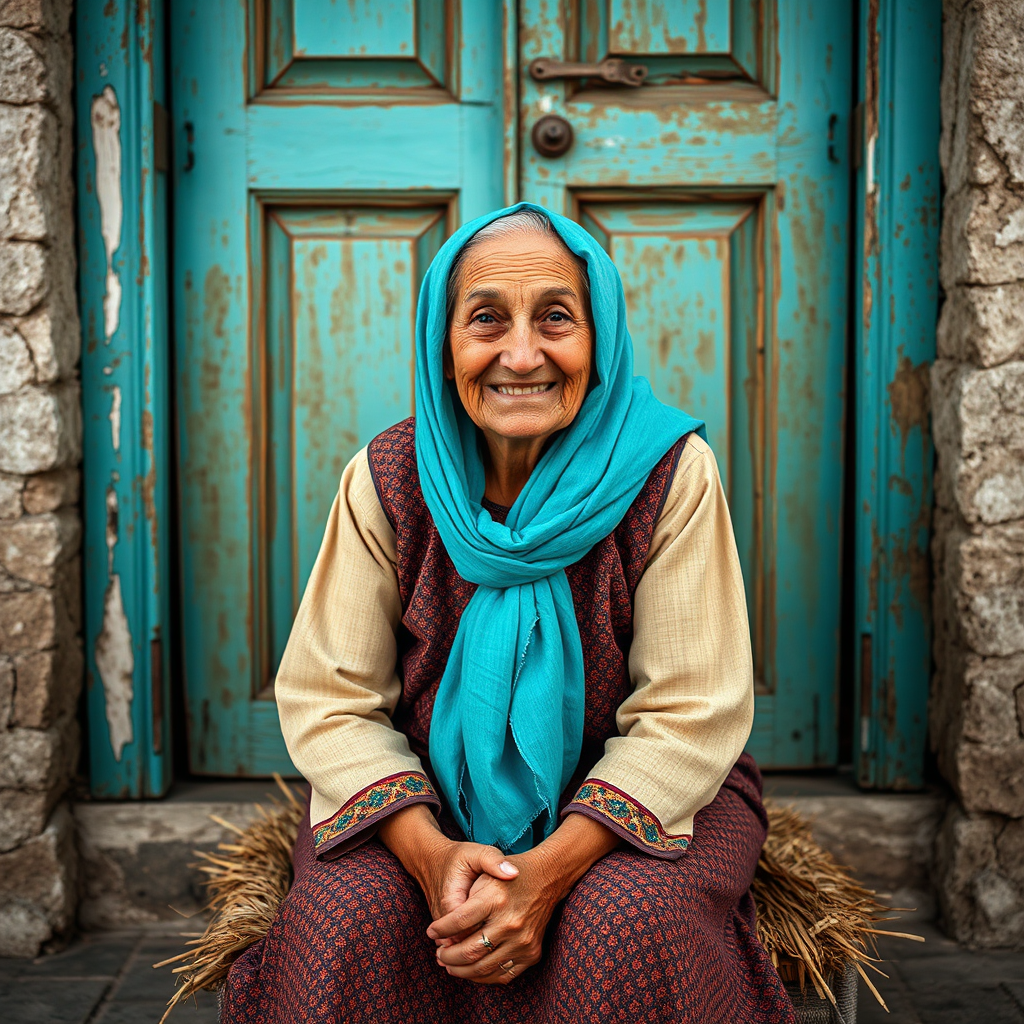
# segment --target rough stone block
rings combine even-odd
[[[38,908],[19,900],[15,897],[11,897],[9,902],[0,903],[0,957],[10,957],[33,958],[38,955],[44,943],[50,938],[52,931],[45,914]]]
[[[37,920],[40,915],[47,925],[46,933],[39,939],[37,927],[30,932],[35,944],[22,938],[18,943],[19,951],[0,949],[0,955],[36,956],[41,945],[54,935],[67,932],[73,924],[77,889],[77,861],[74,843],[74,821],[66,805],[61,804],[56,807],[43,833],[11,851],[0,855],[0,915],[10,918],[12,908],[20,908],[29,920]],[[9,932],[0,942],[13,944]]]
[[[9,519],[16,518],[21,515],[23,510],[22,497],[25,483],[24,478],[17,476],[12,476],[0,473],[0,519]]]
[[[6,27],[0,27],[0,102],[18,104],[41,103],[47,99],[47,82],[46,49],[41,40],[28,32]]]
[[[32,311],[46,296],[50,282],[51,273],[47,249],[38,242],[5,241],[0,243],[0,313],[25,315]]]
[[[10,729],[0,735],[0,786],[25,790],[51,792],[62,791],[71,775],[78,753],[78,725],[72,719],[66,719],[47,730],[25,729]]]
[[[1024,816],[1024,738],[1009,742],[996,744],[961,743],[957,751],[956,788],[966,810],[973,812],[995,813],[1015,817]]]
[[[972,742],[984,744],[1007,744],[1024,739],[1024,720],[1018,718],[1017,695],[1024,692],[1024,654],[1006,658],[982,658],[971,655],[966,660],[964,675],[966,686],[966,702],[963,730],[963,737]]]
[[[73,292],[62,279],[74,280],[74,261],[68,258],[67,273],[58,275],[52,283],[47,302],[28,316],[16,319],[17,329],[29,347],[35,367],[36,379],[39,383],[50,383],[72,376],[80,355],[80,329]],[[51,253],[51,267],[57,263],[56,257]]]
[[[1024,942],[1024,893],[1011,876],[1012,864],[1004,865],[997,856],[997,841],[1005,827],[1005,819],[998,815],[966,813],[954,800],[947,810],[936,845],[936,884],[943,922],[948,932],[959,942],[978,947],[1014,946]]]
[[[20,496],[26,513],[34,515],[52,512],[69,505],[78,503],[81,477],[81,472],[76,468],[68,468],[35,475],[24,480]],[[0,476],[0,489],[4,478]]]
[[[0,649],[10,654],[40,650],[56,646],[62,635],[61,610],[57,605],[53,591],[41,589],[0,594]]]
[[[35,473],[77,463],[81,456],[81,415],[79,389],[76,383],[69,382],[52,388],[31,387],[14,395],[0,396],[0,471],[11,473]]]
[[[58,794],[44,791],[32,792],[9,789],[0,790],[0,853],[10,850],[42,832]]]
[[[940,500],[943,504],[952,502],[968,523],[1000,523],[1024,517],[1024,362],[1017,361],[986,369],[963,367],[946,360],[940,360],[932,367],[931,380],[933,399],[933,433],[942,473]]]
[[[1024,197],[992,187],[986,189],[967,187],[946,198],[941,238],[940,261],[940,276],[944,289],[950,290],[956,285],[993,285],[1024,279]]]
[[[11,722],[19,728],[47,729],[63,715],[69,715],[74,712],[83,681],[84,662],[81,644],[77,639],[70,639],[56,649],[16,657],[13,664],[16,685]]]
[[[53,34],[67,33],[71,5],[69,0],[0,0],[0,25],[34,31],[46,31]]]
[[[8,322],[0,322],[0,394],[12,393],[35,381],[36,377],[34,363],[27,343],[18,331]]]
[[[1017,818],[1006,822],[996,841],[996,858],[1000,869],[1024,894],[1024,818]]]
[[[43,241],[57,229],[55,221],[59,180],[55,165],[58,149],[59,130],[55,113],[40,105],[16,106],[0,103],[0,238]]]
[[[10,574],[43,586],[53,586],[60,567],[78,552],[81,539],[81,523],[76,509],[66,508],[54,513],[23,517],[19,519],[0,523],[0,562]]]
[[[1019,42],[1024,32],[1019,4],[1004,0],[982,3],[946,3],[943,30],[943,69],[941,95],[943,131],[940,153],[947,189],[951,192],[959,190],[965,183],[988,183],[998,179],[1020,185],[1024,168],[1024,54]]]
[[[1024,12],[1018,2],[991,1],[983,4],[973,4],[964,10],[967,21],[965,35],[971,43],[970,78],[969,84],[971,109],[979,122],[980,133],[1005,168],[1011,183],[1024,186],[1024,36]]]
[[[950,577],[946,584],[954,586],[958,632],[966,646],[979,654],[1006,657],[1024,651],[1024,521],[978,529],[974,534],[959,530],[947,538],[947,557],[943,567]]]
[[[994,366],[1024,356],[1024,282],[990,287],[956,287],[948,296],[943,306],[938,328],[938,348],[940,355],[957,360],[971,362],[984,367]]]

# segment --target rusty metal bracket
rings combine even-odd
[[[566,62],[541,57],[533,60],[529,67],[531,77],[538,81],[542,81],[560,78],[598,78],[608,83],[637,87],[642,85],[648,74],[647,65],[632,64],[617,58],[607,58],[597,63],[575,62]]]

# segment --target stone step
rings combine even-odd
[[[214,817],[243,827],[258,814],[257,805],[269,806],[275,784],[261,781],[179,783],[164,800],[132,802],[78,802],[73,808],[82,860],[83,897],[79,913],[80,926],[87,930],[147,926],[177,920],[189,931],[185,918],[197,915],[203,900],[202,875],[194,866],[196,850],[212,850],[231,835]],[[937,792],[906,794],[874,794],[862,792],[845,776],[816,777],[766,775],[766,794],[814,819],[815,836],[870,887],[892,895],[893,905],[915,909],[902,918],[933,919],[935,908],[929,878],[932,849],[945,798]]]

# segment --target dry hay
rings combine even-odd
[[[250,946],[265,936],[292,882],[291,855],[304,805],[276,773],[275,780],[286,798],[286,804],[273,799],[270,811],[258,805],[259,816],[245,830],[212,815],[214,821],[238,835],[234,842],[218,844],[217,853],[196,852],[202,859],[197,866],[206,874],[207,908],[211,916],[204,933],[190,938],[186,945],[194,947],[153,967],[160,967],[183,961],[187,962],[173,969],[182,979],[161,1020],[162,1024],[175,1006],[202,989],[215,990],[223,984],[234,961]]]
[[[924,942],[921,936],[878,929],[876,925],[894,918],[881,916],[892,911],[881,903],[876,893],[859,885],[848,869],[842,866],[812,838],[811,824],[791,807],[779,807],[766,800],[769,822],[769,833],[759,859],[752,888],[757,910],[757,933],[784,981],[798,982],[802,991],[809,977],[819,997],[837,1003],[826,979],[851,962],[882,1007],[888,1009],[865,970],[865,966],[887,978],[876,965],[879,961],[875,937],[883,934]]]
[[[919,936],[880,930],[874,925],[892,918],[879,916],[888,911],[873,891],[864,888],[812,838],[810,824],[791,808],[778,807],[766,801],[770,828],[751,887],[757,908],[757,933],[784,981],[805,985],[808,976],[820,997],[836,1003],[826,979],[851,961],[882,1006],[886,1005],[866,974],[865,965],[881,974],[875,941],[877,935],[892,935],[923,941]],[[200,868],[207,876],[209,922],[204,933],[192,936],[186,944],[192,948],[154,967],[184,962],[173,970],[182,980],[161,1020],[161,1024],[174,1007],[201,989],[216,990],[222,986],[235,959],[266,934],[292,882],[291,854],[304,806],[278,775],[274,777],[288,802],[276,801],[244,830],[218,818],[213,819],[237,835],[235,842],[219,844],[217,853],[200,853]]]

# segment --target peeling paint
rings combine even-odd
[[[120,280],[113,266],[114,254],[120,246],[123,214],[123,201],[121,189],[121,144],[120,140],[121,112],[114,89],[108,84],[100,94],[93,98],[91,109],[91,120],[96,169],[96,194],[100,206],[101,226],[107,265],[103,306],[105,343],[109,344],[118,327],[122,292]]]
[[[111,408],[108,416],[111,426],[111,432],[113,451],[118,452],[120,448],[121,415],[122,395],[120,386],[114,384],[112,394]]]
[[[95,660],[104,688],[106,717],[111,745],[116,761],[121,762],[124,747],[133,741],[132,705],[134,660],[131,634],[125,611],[119,574],[113,572],[114,549],[118,539],[118,500],[115,488],[111,484],[106,491],[106,541],[108,552],[108,582],[104,596],[102,627],[95,644]]]
[[[920,429],[923,440],[927,443],[929,438],[929,418],[930,408],[929,385],[929,362],[923,362],[915,366],[907,356],[903,355],[899,360],[896,372],[888,387],[892,418],[900,434],[904,458],[909,433],[915,426]]]

